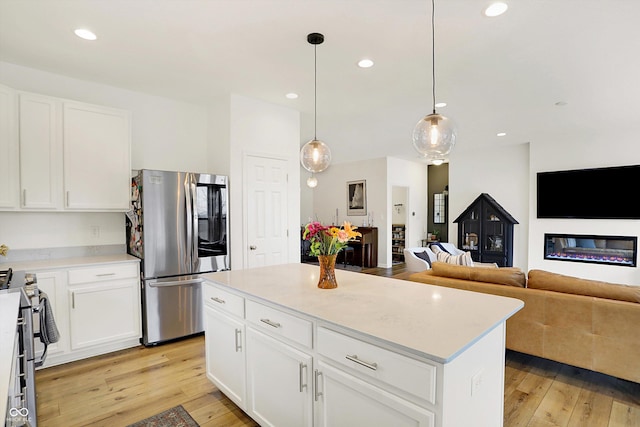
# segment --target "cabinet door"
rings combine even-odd
[[[138,288],[138,280],[126,279],[128,280],[109,281],[83,286],[74,286],[69,288],[70,322],[70,329],[71,349],[75,350],[128,338],[140,337],[140,302]]]
[[[36,272],[38,289],[47,295],[53,314],[56,325],[60,334],[59,341],[48,346],[47,353],[47,357],[54,356],[68,351],[69,336],[68,329],[69,320],[67,303],[66,302],[66,292],[65,273],[61,271],[52,271],[50,272]],[[35,340],[37,354],[40,355],[44,348],[44,346],[39,339]],[[37,320],[39,317],[34,316]]]
[[[66,209],[91,210],[129,210],[130,176],[130,114],[124,111],[74,102],[64,102],[63,111],[64,145],[64,167],[65,205]]]
[[[0,85],[0,208],[5,208],[14,209],[18,207],[18,190],[19,186],[18,179],[18,143],[16,125],[17,121],[16,108],[16,96],[14,91],[10,88]]]
[[[262,426],[293,427],[313,426],[313,406],[311,388],[312,357],[282,342],[264,334],[248,326],[247,331],[247,380],[249,396],[247,412]]]
[[[35,94],[21,93],[20,98],[19,118],[21,207],[31,209],[58,209],[61,205],[61,198],[60,189],[62,174],[61,141],[59,134],[59,103],[56,99]]]
[[[391,426],[398,427],[407,426],[433,427],[435,423],[435,415],[431,412],[368,383],[356,377],[320,361],[317,368],[315,388],[316,412],[316,425],[324,427],[341,426]]]
[[[211,307],[205,302],[204,307],[206,356],[206,369],[207,377],[229,398],[242,408],[246,408],[245,365],[244,324],[224,314],[219,310]]]

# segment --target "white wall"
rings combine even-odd
[[[317,175],[318,185],[313,191],[313,209],[311,216],[324,224],[333,223],[338,210],[338,224],[348,221],[359,227],[368,220],[368,216],[347,216],[347,181],[366,180],[367,190],[367,210],[373,220],[373,226],[378,228],[378,267],[388,268],[392,265],[390,233],[393,213],[392,190],[394,186],[409,188],[408,200],[405,207],[409,212],[406,226],[407,244],[418,246],[426,228],[426,196],[427,192],[426,179],[427,167],[420,163],[393,158],[379,158],[331,165],[327,170]],[[301,222],[306,222],[309,218],[301,218]]]
[[[514,236],[513,265],[527,271],[528,267],[529,237],[528,233],[529,221],[529,143],[489,149],[475,150],[455,150],[451,153],[449,165],[449,241],[458,245],[458,225],[452,222],[482,193],[488,193],[508,212],[520,223],[514,226]]]
[[[300,115],[297,111],[235,94],[230,97],[230,208],[231,263],[233,269],[242,269],[246,264],[244,257],[245,249],[248,245],[245,233],[246,227],[242,213],[244,209],[243,202],[243,160],[246,154],[281,157],[288,161],[289,178],[288,211],[289,237],[288,262],[299,262],[300,258],[299,222],[300,216],[300,170],[298,157],[300,133]]]
[[[536,219],[536,172],[640,164],[640,146],[637,141],[637,135],[624,132],[620,135],[606,133],[603,128],[598,131],[582,135],[580,139],[566,137],[562,135],[551,135],[547,140],[531,144],[529,194],[530,198],[529,253],[529,268],[543,269],[559,273],[605,281],[623,283],[640,286],[640,267],[628,267],[548,260],[543,260],[544,242],[544,233],[612,235],[640,237],[640,220],[598,220],[576,219]],[[638,203],[640,192],[640,182],[637,194],[630,194],[627,200],[610,201],[610,203]],[[606,185],[601,189],[593,189],[593,202],[598,203],[604,193],[606,198]]]

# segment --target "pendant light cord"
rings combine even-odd
[[[432,88],[433,110],[433,114],[436,114],[435,104],[436,102],[435,79],[435,0],[432,0],[431,22],[432,30]]]
[[[317,140],[317,45],[314,45],[314,140]]]

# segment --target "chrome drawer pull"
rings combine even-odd
[[[314,382],[314,401],[318,401],[319,396],[323,396],[323,393],[319,391],[319,378],[322,374],[321,372],[316,369],[314,372],[315,381]]]
[[[260,321],[266,324],[275,328],[280,328],[281,326],[281,324],[270,320],[268,319],[260,319]]]
[[[225,304],[226,302],[226,301],[217,297],[211,297],[211,301],[212,300],[216,302],[221,304]]]
[[[304,381],[303,371],[305,371],[307,367],[307,365],[302,363],[299,363],[299,392],[303,392],[303,389],[307,387],[307,385]]]
[[[347,359],[354,362],[359,364],[365,367],[373,370],[377,370],[377,363],[368,362],[358,359],[357,355],[350,356],[352,355],[346,355],[346,359]]]
[[[108,273],[96,274],[96,277],[100,277],[113,276],[117,273],[114,272],[110,272],[112,273]]]
[[[242,349],[242,339],[241,335],[242,331],[241,329],[235,329],[235,350],[236,352],[240,352]]]

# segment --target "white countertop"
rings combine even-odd
[[[42,260],[24,261],[0,263],[0,271],[10,267],[15,271],[22,271],[35,272],[45,270],[61,268],[78,267],[109,263],[134,262],[138,262],[141,260],[125,253],[120,254],[89,256],[85,256],[69,258],[62,258]]]
[[[16,335],[16,331],[20,298],[20,292],[0,292],[0,389],[0,420],[5,420],[10,378],[13,367],[12,361]]]
[[[348,329],[403,347],[406,351],[443,363],[448,363],[472,344],[522,308],[525,304],[517,299],[430,285],[336,269],[338,288],[326,290],[317,288],[319,266],[304,264],[286,264],[252,269],[224,271],[202,275],[207,279],[245,294]]]

